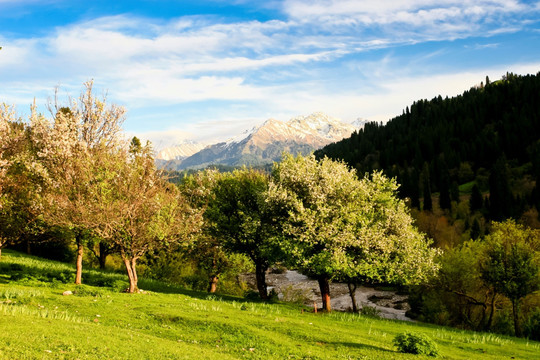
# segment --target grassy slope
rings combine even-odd
[[[438,343],[442,359],[529,359],[540,358],[540,343],[496,335],[467,332],[428,325],[375,319],[347,313],[317,314],[302,312],[300,307],[294,305],[253,303],[236,298],[208,296],[202,293],[191,293],[168,287],[161,287],[165,292],[149,292],[131,295],[118,292],[109,287],[77,286],[56,281],[29,279],[11,280],[14,270],[56,273],[70,271],[69,265],[25,257],[12,252],[4,251],[0,263],[0,359],[209,359],[416,359],[422,357],[397,353],[392,343],[393,336],[404,331],[424,332]],[[98,274],[105,278],[110,277],[117,280],[118,274]],[[64,290],[72,290],[76,295],[62,296]],[[159,290],[159,284],[146,283],[147,288],[153,287]]]

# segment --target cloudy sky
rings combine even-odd
[[[109,100],[128,108],[125,131],[152,140],[157,148],[185,139],[208,140],[225,139],[272,117],[283,120],[320,111],[349,122],[358,118],[385,121],[401,112],[416,99],[456,95],[485,79],[486,75],[495,81],[508,71],[520,74],[540,72],[540,1],[500,0],[201,0],[194,1],[170,0],[123,1],[95,0],[0,0],[0,98],[0,102],[15,104],[19,113],[25,114],[34,98],[42,110],[58,85],[61,100],[78,96],[84,82],[93,79],[98,93],[107,92]]]

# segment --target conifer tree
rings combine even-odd
[[[431,186],[430,182],[429,169],[427,163],[424,163],[424,166],[422,174],[423,184],[423,210],[426,211],[432,211],[433,207],[432,203]]]
[[[478,185],[475,184],[472,189],[471,195],[469,199],[469,207],[471,211],[472,212],[477,211],[481,209],[483,205],[483,200],[482,195],[479,189]]]
[[[508,166],[505,158],[501,156],[495,163],[493,167],[489,178],[490,194],[490,216],[492,220],[498,221],[506,219],[511,215],[512,209],[512,194],[510,188],[509,181]]]

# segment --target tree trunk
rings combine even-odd
[[[99,258],[98,256],[99,265],[100,269],[104,270],[105,268],[106,263],[106,259],[108,255],[108,250],[106,245],[104,242],[100,242],[99,245]]]
[[[218,276],[216,275],[211,275],[210,277],[208,291],[210,293],[215,293],[217,288],[218,278]]]
[[[259,294],[262,300],[266,300],[268,299],[268,295],[266,281],[266,274],[267,266],[258,261],[256,263],[256,276],[257,288],[259,292]]]
[[[348,285],[349,294],[351,298],[352,304],[352,309],[354,313],[358,313],[358,309],[355,296],[355,292],[357,288],[357,285],[354,283],[350,283],[346,284]]]
[[[329,281],[327,276],[322,276],[318,278],[318,279],[321,295],[322,297],[323,311],[329,312],[331,311],[330,292],[329,285]]]
[[[129,287],[128,291],[129,293],[133,293],[137,291],[138,290],[137,285],[137,276],[134,268],[133,267],[135,260],[131,259],[131,260],[125,256],[122,256],[126,269],[129,281]]]
[[[29,240],[26,240],[26,253],[29,255],[31,255],[31,244]]]
[[[136,263],[137,259],[136,257],[131,259],[131,267],[133,276],[135,283],[135,291],[138,291],[138,277],[136,269]]]
[[[521,337],[521,330],[519,326],[518,315],[519,317],[519,300],[513,298],[512,303],[513,316],[514,324],[515,336],[520,337]]]
[[[83,251],[83,247],[82,240],[78,234],[76,237],[77,248],[76,269],[76,275],[75,284],[79,285],[82,284],[82,271]]]

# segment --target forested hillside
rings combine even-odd
[[[420,99],[386,124],[370,123],[347,139],[327,146],[315,153],[317,157],[327,156],[334,159],[342,159],[362,173],[381,168],[389,176],[397,177],[401,196],[409,198],[413,208],[431,211],[438,204],[440,209],[452,211],[452,204],[459,205],[460,195],[470,195],[470,214],[460,214],[468,220],[465,227],[472,226],[475,220],[483,222],[473,216],[478,209],[484,219],[501,220],[511,217],[520,219],[528,210],[537,211],[540,205],[537,185],[540,173],[540,74],[523,76],[507,73],[501,80],[492,82],[486,77],[485,81],[456,97],[443,99],[441,95],[429,101]],[[432,193],[435,201],[431,201]]]
[[[381,169],[400,183],[400,196],[408,202],[417,227],[435,241],[435,245],[444,251],[439,261],[441,267],[437,276],[424,286],[410,289],[411,316],[420,320],[478,330],[522,334],[538,326],[540,298],[537,260],[540,253],[539,223],[540,198],[538,186],[540,178],[540,74],[523,76],[509,73],[493,83],[488,79],[457,97],[417,101],[386,124],[370,123],[347,139],[330,145],[316,152],[316,156],[343,160],[362,174]]]

